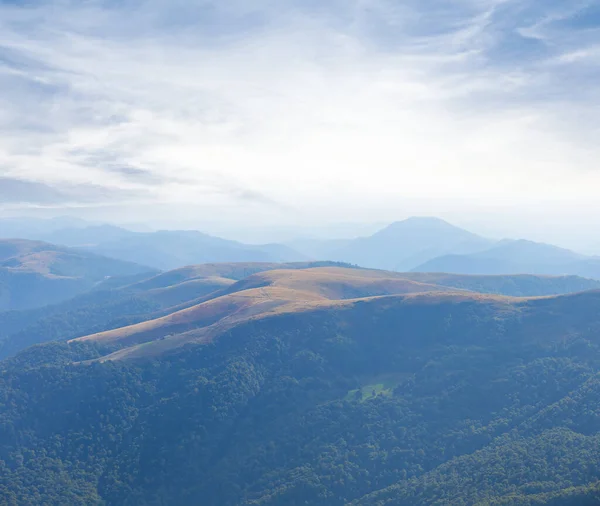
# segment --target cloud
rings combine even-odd
[[[228,2],[143,0],[74,2],[0,3],[0,162],[9,176],[64,189],[65,185],[105,187],[107,200],[147,200],[174,206],[204,200],[214,206],[255,206],[317,219],[323,215],[356,216],[369,209],[386,209],[390,215],[401,201],[418,197],[426,202],[473,199],[484,203],[521,205],[564,198],[565,192],[591,200],[600,181],[594,169],[600,150],[592,139],[598,130],[597,69],[593,64],[600,37],[594,24],[580,22],[591,2],[490,0],[426,1],[357,0]]]
[[[139,199],[140,195],[115,188],[109,188],[99,185],[67,185],[57,186],[39,182],[7,177],[0,177],[0,204],[13,206],[17,205],[50,207],[98,205],[98,204]]]
[[[0,204],[13,204],[17,203],[50,205],[66,201],[63,193],[56,189],[48,185],[40,183],[10,178],[0,178]]]

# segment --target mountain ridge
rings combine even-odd
[[[29,309],[65,300],[91,289],[108,278],[152,272],[152,268],[131,262],[126,262],[39,241],[0,239],[0,310]]]
[[[456,254],[437,257],[414,268],[412,272],[444,272],[460,274],[486,274],[499,275],[528,273],[538,275],[577,275],[590,278],[600,279],[600,258],[587,256],[562,248],[551,245],[524,240],[505,241],[487,250],[467,255],[460,255]]]

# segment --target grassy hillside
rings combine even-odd
[[[248,289],[270,286],[298,290],[301,297],[304,292],[331,300],[431,291],[442,292],[457,289],[504,295],[531,296],[561,294],[600,287],[600,282],[574,277],[499,276],[480,276],[411,274],[338,267],[329,262],[283,264],[209,264],[187,267],[153,276],[148,274],[108,279],[95,286],[94,290],[61,303],[33,310],[0,313],[0,358],[7,357],[33,344],[59,339],[66,340],[115,329],[163,317],[207,302],[214,298],[228,295]],[[189,324],[189,330],[202,328],[201,324]],[[292,302],[288,300],[278,306],[280,311]],[[32,296],[32,287],[23,292],[25,297]],[[283,269],[278,273],[267,274],[271,269]],[[297,301],[294,310],[302,306]],[[192,337],[187,333],[185,340]],[[169,343],[161,343],[162,348]]]
[[[206,342],[223,332],[243,322],[280,313],[303,312],[317,307],[328,309],[347,305],[343,301],[404,294],[427,294],[419,301],[442,299],[433,295],[462,291],[465,296],[476,289],[482,292],[520,292],[526,291],[544,294],[571,288],[597,287],[597,283],[577,278],[491,277],[480,277],[441,275],[422,275],[421,280],[441,282],[437,285],[404,278],[403,274],[382,271],[333,267],[323,267],[298,270],[276,270],[257,273],[201,298],[171,308],[171,312],[145,322],[82,337],[81,341],[93,341],[120,347],[125,347],[109,358],[127,358],[160,354],[189,343]],[[143,286],[153,286],[153,281],[149,279]]]
[[[244,321],[277,313],[303,311],[317,306],[330,307],[337,305],[343,300],[365,298],[395,294],[441,292],[451,292],[449,288],[410,281],[387,272],[355,269],[325,267],[301,270],[283,270],[269,271],[252,275],[213,294],[198,304],[174,312],[166,316],[131,326],[80,338],[81,341],[92,341],[122,346],[146,344],[159,339],[158,343],[141,348],[137,345],[132,350],[119,352],[119,357],[151,353],[161,353],[168,349],[181,346],[189,342],[204,341],[232,326]]]
[[[246,319],[214,336],[211,341],[155,356],[152,360],[97,362],[105,352],[100,344],[76,342],[35,347],[2,364],[0,379],[0,489],[9,504],[164,504],[232,506],[442,505],[591,505],[598,498],[600,389],[600,292],[528,299],[473,294],[427,293],[335,301],[314,300],[312,307]],[[244,311],[257,302],[256,294],[237,293],[238,306],[227,309],[222,299],[213,299],[214,311]],[[248,289],[265,290],[298,292],[290,288],[272,287]],[[172,324],[186,324],[182,314]]]
[[[223,290],[245,275],[281,267],[288,269],[301,269],[321,265],[331,265],[331,263],[255,264],[244,263],[240,264],[209,264],[187,267],[156,275],[149,274],[110,278],[98,283],[92,290],[60,303],[29,310],[0,312],[0,359],[9,356],[31,345],[59,339],[66,340],[162,317],[173,312],[193,306],[222,294]],[[23,297],[30,297],[35,294],[32,287],[24,283],[26,276],[20,272],[19,285],[23,287]],[[56,300],[57,287],[53,287],[53,297],[50,302]],[[48,280],[42,274],[30,274]],[[60,278],[61,287],[66,281]],[[64,296],[68,297],[71,292],[66,292]]]

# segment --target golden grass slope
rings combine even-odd
[[[305,302],[326,301],[323,297],[306,292],[277,287],[266,287],[246,290],[216,298],[160,318],[129,326],[76,339],[78,341],[92,341],[107,344],[118,343],[122,345],[137,344],[186,332],[193,329],[205,328],[218,322],[235,322],[273,310],[281,306]]]
[[[164,288],[179,283],[196,279],[217,278],[238,281],[246,278],[255,274],[267,271],[280,270],[307,269],[312,267],[315,263],[309,262],[281,263],[257,262],[243,262],[241,263],[210,263],[206,264],[192,265],[168,271],[143,281],[130,286],[130,288],[141,291],[157,288]]]
[[[343,300],[377,296],[429,292],[450,292],[451,288],[404,279],[400,274],[382,271],[353,269],[334,267],[299,270],[279,270],[266,272],[254,275],[232,286],[230,290],[240,290],[264,286],[284,287],[294,290],[316,294],[330,300]]]
[[[127,328],[128,333],[119,335],[112,332],[90,336],[80,340],[93,340],[101,344],[108,345],[117,343],[126,347],[99,359],[103,361],[140,359],[160,355],[191,343],[199,344],[208,342],[223,335],[234,327],[260,320],[326,311],[335,311],[343,318],[344,311],[350,311],[365,303],[375,312],[407,305],[421,307],[448,304],[476,303],[490,305],[497,314],[510,313],[519,310],[515,303],[523,300],[507,297],[461,293],[436,293],[432,292],[343,300],[316,299],[312,300],[291,300],[293,297],[289,290],[278,288],[254,289],[231,296],[223,297],[202,305],[203,306],[215,304],[226,315],[219,319],[214,313],[201,323],[207,324],[214,318],[214,323],[198,327],[201,319],[197,319],[187,326],[156,328],[144,328],[144,324],[140,324],[139,328]],[[264,298],[255,299],[257,291],[264,290]],[[287,300],[273,298],[273,296],[287,294]],[[164,332],[167,328],[176,332],[164,337]],[[200,311],[205,317],[208,307],[204,307]],[[240,300],[246,295],[251,299],[244,301]],[[232,304],[231,300],[224,301],[232,297],[237,300]],[[198,316],[198,312],[194,312],[194,318]],[[178,319],[184,316],[177,314]]]
[[[339,305],[345,300],[353,300],[390,295],[425,293],[450,293],[452,289],[406,280],[393,273],[343,268],[316,268],[304,270],[281,270],[258,273],[205,297],[204,301],[190,307],[175,311],[163,317],[130,326],[79,338],[80,341],[91,341],[107,345],[134,346],[158,340],[163,342],[160,347],[178,346],[187,342],[201,340],[231,326],[250,319],[283,312],[295,312],[313,308]],[[161,291],[169,289],[153,289]]]
[[[142,323],[80,338],[76,340],[93,342],[122,349],[107,356],[102,360],[128,359],[157,355],[190,343],[208,342],[238,325],[269,317],[316,311],[342,311],[366,303],[376,308],[409,304],[421,307],[434,305],[471,303],[488,305],[495,313],[528,311],[532,303],[538,313],[545,304],[545,320],[550,321],[555,313],[554,304],[559,303],[562,307],[576,297],[519,298],[482,294],[405,278],[402,273],[334,267],[322,267],[302,270],[286,269],[260,272],[238,282],[222,281],[226,286],[199,299],[171,309],[168,314]],[[576,305],[569,309],[575,325],[579,317]],[[195,268],[188,268],[190,274],[196,274]]]

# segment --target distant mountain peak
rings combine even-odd
[[[441,255],[454,253],[461,254],[483,251],[491,246],[492,241],[449,223],[442,219],[433,217],[412,217],[405,220],[395,222],[371,236],[358,239],[350,242],[337,252],[336,260],[340,260],[365,267],[401,271],[407,271],[424,262]]]
[[[413,216],[403,220],[399,220],[392,223],[388,226],[413,225],[423,225],[434,224],[439,225],[454,226],[449,223],[441,218],[426,216]]]
[[[409,223],[422,224],[443,224],[453,226],[448,222],[442,218],[430,216],[414,216],[395,222],[396,224],[400,223],[411,224]]]
[[[486,240],[469,231],[454,225],[442,219],[433,217],[411,217],[404,220],[395,222],[389,225],[372,236],[374,238],[386,238],[393,239],[397,237],[406,240],[424,240],[428,237],[434,242],[443,238],[459,241],[478,239],[483,241]]]

